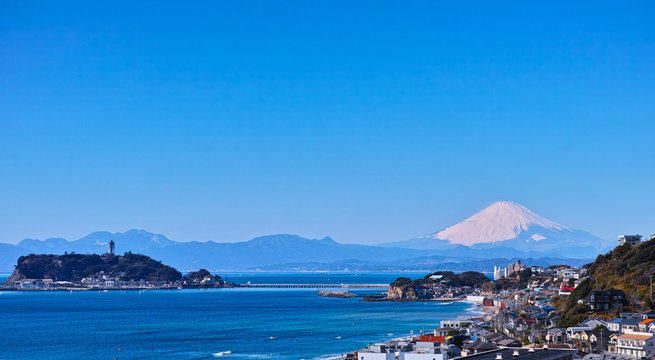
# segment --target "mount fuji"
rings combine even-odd
[[[520,204],[510,201],[499,201],[461,222],[437,232],[409,240],[384,244],[401,247],[419,249],[447,249],[458,252],[464,252],[468,250],[493,250],[497,251],[504,247],[508,252],[517,251],[527,252],[544,256],[557,256],[571,258],[592,258],[606,249],[610,244],[606,241],[585,231],[570,228],[538,215]]]

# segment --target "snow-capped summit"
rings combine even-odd
[[[506,256],[510,256],[518,251],[536,256],[557,256],[569,258],[592,258],[608,249],[608,242],[597,237],[587,232],[565,226],[536,214],[520,204],[510,201],[500,201],[493,204],[476,214],[457,224],[434,233],[407,240],[382,244],[386,246],[392,246],[428,250],[440,249],[451,253],[455,251],[484,250],[489,252],[489,257],[500,252]]]
[[[494,243],[516,238],[519,234],[537,226],[552,231],[572,231],[571,229],[536,214],[520,204],[510,201],[498,201],[478,213],[455,225],[424,237],[429,238],[447,240],[452,244],[459,244],[469,246],[484,243]],[[536,242],[545,239],[545,234],[534,233],[529,237]]]

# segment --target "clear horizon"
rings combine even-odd
[[[650,20],[654,4],[636,1],[619,4],[578,3],[542,4],[480,2],[474,9],[458,4],[414,3],[258,3],[238,4],[202,2],[191,4],[76,3],[75,11],[54,3],[7,3],[0,15],[0,169],[0,243],[16,243],[25,238],[62,237],[72,241],[95,231],[123,232],[135,228],[160,233],[172,240],[234,242],[269,234],[290,233],[313,239],[329,236],[338,242],[370,244],[404,240],[454,225],[499,200],[512,200],[551,220],[611,240],[624,233],[655,234],[655,143],[655,24]]]

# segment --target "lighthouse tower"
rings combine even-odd
[[[110,255],[114,255],[115,246],[115,242],[113,240],[110,240],[109,244],[108,242],[108,254]]]

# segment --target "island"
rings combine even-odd
[[[3,286],[3,290],[87,290],[91,289],[108,290],[197,288],[210,288],[233,287],[238,285],[225,282],[220,276],[212,275],[208,270],[204,269],[183,275],[180,271],[164,264],[145,255],[128,252],[123,255],[116,255],[111,251],[103,255],[93,254],[66,254],[62,255],[44,254],[32,254],[20,257],[14,270]]]

